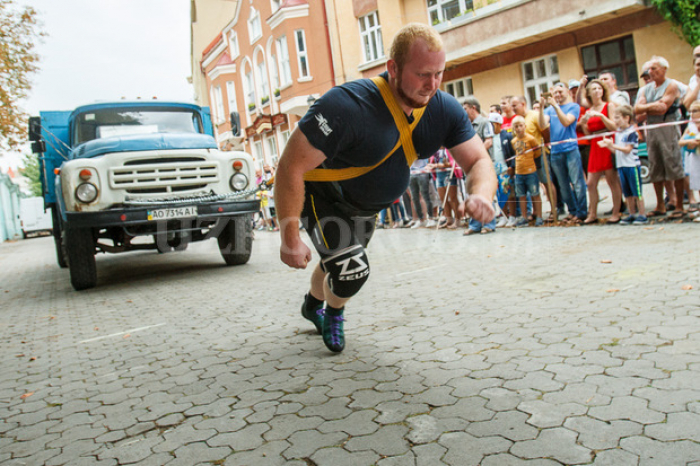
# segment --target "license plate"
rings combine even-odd
[[[178,207],[152,210],[147,212],[148,220],[151,221],[175,219],[181,218],[194,217],[198,215],[197,206],[190,206],[188,207]]]

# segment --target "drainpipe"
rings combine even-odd
[[[333,56],[332,52],[330,35],[329,26],[326,7],[326,0],[322,0],[323,8],[323,17],[325,29],[327,45],[329,61],[331,68],[331,72],[332,84],[334,88],[336,86],[336,82],[334,64]],[[335,2],[334,5],[334,11],[337,20],[337,11],[335,8]],[[341,62],[342,60],[342,52],[341,54]]]

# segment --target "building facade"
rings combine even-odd
[[[275,164],[293,128],[314,100],[335,85],[325,12],[322,0],[265,0],[239,1],[233,17],[202,53],[201,68],[207,84],[212,115],[219,144],[222,149],[244,149],[255,157],[258,167]]]
[[[409,22],[431,23],[445,40],[447,62],[442,88],[459,99],[474,95],[486,109],[505,95],[524,95],[530,104],[556,82],[579,79],[584,73],[593,78],[606,69],[616,74],[619,87],[634,97],[639,86],[641,67],[652,55],[662,55],[672,64],[667,75],[686,84],[693,72],[691,47],[674,34],[671,28],[645,0],[589,0],[585,5],[556,0],[244,0],[238,3],[234,18],[221,30],[211,32],[214,39],[201,57],[201,68],[207,84],[222,148],[241,144],[257,158],[270,164],[279,156],[289,134],[312,100],[333,86],[355,79],[374,76],[385,69],[391,39],[398,29]],[[242,131],[236,135],[231,133],[230,111],[238,109]]]

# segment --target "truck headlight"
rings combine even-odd
[[[236,173],[231,177],[230,182],[230,187],[235,191],[240,191],[246,188],[248,184],[248,178],[244,174],[240,173]]]
[[[94,201],[97,197],[98,193],[98,189],[94,184],[90,183],[82,183],[75,189],[75,196],[80,202],[88,204]]]

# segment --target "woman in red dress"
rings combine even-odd
[[[584,224],[597,223],[597,207],[599,199],[598,188],[599,179],[604,175],[612,195],[613,209],[611,217],[608,219],[608,223],[616,223],[620,222],[621,187],[617,171],[614,166],[614,155],[606,148],[598,145],[598,141],[602,141],[602,136],[591,139],[588,166],[587,186],[589,197],[589,211]],[[587,99],[591,106],[581,119],[581,127],[586,135],[613,131],[617,129],[611,117],[614,110],[614,103],[609,101],[609,92],[606,85],[599,80],[595,79],[589,82],[585,90]]]

